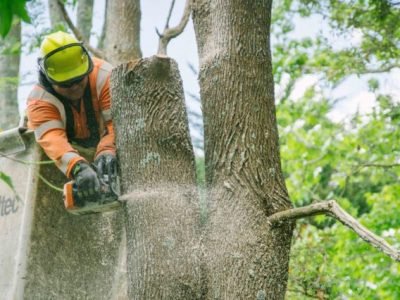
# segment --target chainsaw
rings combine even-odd
[[[73,180],[64,184],[64,189],[63,198],[65,207],[68,212],[75,215],[81,215],[106,212],[114,210],[120,207],[121,203],[118,199],[120,192],[119,178],[117,174],[117,167],[110,167],[105,174],[99,174],[97,168],[93,168],[97,171],[100,183],[100,191],[96,197],[95,201],[91,201],[85,197],[82,197],[75,182]]]

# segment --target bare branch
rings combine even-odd
[[[91,46],[88,41],[85,40],[83,35],[75,26],[69,16],[67,12],[63,3],[59,0],[58,3],[64,18],[66,22],[74,34],[77,39],[83,42],[84,46],[92,53],[93,53],[96,57],[104,59],[104,54],[99,50]]]
[[[164,36],[163,35],[158,29],[159,28],[155,28],[156,32],[160,39]]]
[[[194,65],[192,63],[188,62],[188,65],[189,69],[194,73],[192,74],[198,76],[199,72],[198,71]]]
[[[367,68],[360,73],[362,74],[374,74],[385,73],[389,72],[393,69],[395,68],[399,68],[400,66],[400,64],[396,63],[392,63],[394,64],[385,65],[387,66],[382,66],[381,68],[373,69],[369,69]]]
[[[158,55],[167,55],[167,47],[170,40],[176,37],[183,32],[184,29],[187,24],[188,21],[191,13],[191,0],[186,0],[186,2],[184,12],[182,18],[180,22],[177,26],[172,28],[168,28],[166,27],[164,31],[161,35],[159,34],[160,37],[158,51]],[[168,24],[170,16],[168,16],[167,25],[165,26],[168,26]],[[171,9],[170,13],[173,10]]]
[[[164,31],[168,29],[169,27],[169,23],[172,13],[175,3],[175,0],[172,0],[171,6],[169,12],[169,13],[167,17],[166,25],[165,26]]]
[[[337,202],[333,200],[316,203],[305,207],[291,209],[277,213],[269,217],[269,221],[272,225],[276,225],[285,221],[298,219],[318,215],[324,214],[335,218],[343,224],[351,229],[361,237],[365,241],[386,254],[396,261],[400,261],[400,251],[394,248],[383,239],[373,233],[366,228],[344,210],[340,206]]]

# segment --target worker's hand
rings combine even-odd
[[[74,167],[72,171],[72,175],[74,179],[77,186],[78,194],[79,197],[89,201],[96,201],[98,195],[100,191],[100,182],[97,174],[95,171],[88,163],[82,161],[77,163]]]
[[[95,159],[94,164],[100,177],[101,177],[105,174],[112,174],[116,173],[117,163],[116,156],[110,153],[103,153],[105,154],[101,154]]]

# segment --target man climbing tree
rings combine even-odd
[[[105,61],[94,57],[90,57],[85,47],[69,34],[59,31],[45,37],[40,48],[42,56],[38,59],[39,71],[39,82],[33,89],[28,98],[27,104],[28,126],[34,130],[36,139],[50,158],[56,161],[56,165],[66,176],[75,180],[78,190],[86,201],[96,201],[100,186],[98,175],[104,173],[107,168],[116,163],[115,152],[114,133],[110,110],[111,101],[109,91],[109,78],[112,66]],[[73,146],[75,144],[86,148],[97,147],[93,167]]]

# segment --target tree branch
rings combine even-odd
[[[168,29],[169,27],[170,17],[171,19],[173,9],[175,4],[175,0],[172,0],[172,1],[169,12],[167,18],[166,24],[164,30],[164,31]]]
[[[169,25],[168,25],[173,6],[175,1],[172,2],[172,4],[164,31],[162,34],[158,33],[160,37],[158,51],[157,55],[167,55],[167,47],[170,40],[176,37],[183,32],[184,29],[187,24],[188,21],[191,13],[191,0],[186,0],[186,2],[184,12],[182,18],[180,22],[177,26],[172,28],[168,28]]]
[[[387,164],[373,163],[366,163],[361,165],[360,164],[360,168],[369,167],[388,168],[400,167],[400,163]]]
[[[65,20],[77,39],[83,42],[84,46],[92,53],[97,57],[102,59],[106,56],[100,50],[95,48],[90,45],[88,41],[85,40],[83,35],[75,26],[69,16],[67,12],[63,3],[59,0],[58,3],[59,6]]]
[[[269,217],[269,222],[273,225],[277,225],[285,221],[292,220],[318,215],[324,214],[335,218],[343,224],[351,229],[361,237],[365,241],[386,254],[396,261],[400,261],[400,251],[394,248],[383,239],[373,233],[366,228],[344,210],[340,206],[337,202],[333,200],[316,203],[305,207],[296,208],[276,213]]]
[[[374,74],[385,73],[389,72],[393,69],[396,68],[400,68],[400,64],[394,63],[392,64],[388,64],[390,65],[383,66],[380,68],[374,69],[370,69],[366,68],[362,73],[367,74]]]

